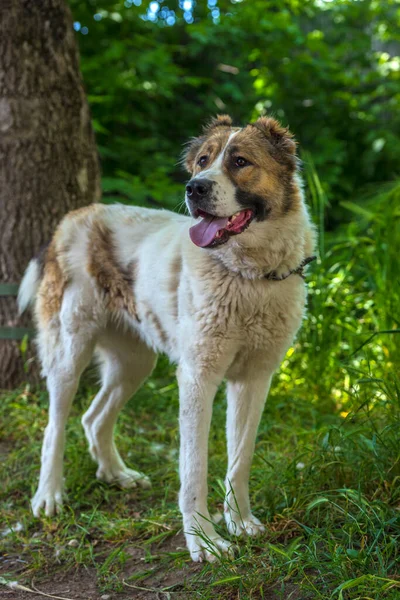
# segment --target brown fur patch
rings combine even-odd
[[[218,115],[210,120],[205,126],[204,129],[203,127],[205,133],[210,133],[211,130],[216,128],[219,127],[227,127],[231,128],[232,126],[232,120],[230,116],[226,114],[222,114],[224,115]]]
[[[89,205],[69,212],[66,218],[70,218],[74,219],[75,218],[79,219],[89,217],[87,216],[93,215],[100,212],[105,208],[103,204],[98,203],[94,203]]]
[[[168,282],[168,291],[171,296],[172,300],[172,311],[175,317],[179,316],[178,315],[178,289],[181,275],[182,265],[182,260],[180,255],[178,254],[174,259],[171,264],[171,275]]]
[[[137,314],[133,290],[133,283],[134,267],[129,274],[124,272],[117,263],[114,254],[114,244],[112,234],[109,228],[100,221],[94,221],[89,236],[89,254],[88,271],[96,281],[99,287],[104,293],[107,304],[109,310],[114,311],[126,310],[129,314],[137,319]]]
[[[67,280],[62,270],[58,259],[54,239],[50,244],[46,251],[44,259],[43,277],[39,288],[37,306],[37,315],[40,325],[48,324],[55,315],[60,311],[65,287]]]
[[[133,292],[134,295],[135,292],[134,287],[137,280],[138,264],[137,260],[135,259],[136,260],[131,260],[128,264],[127,268],[127,272],[128,278],[131,284],[131,288]]]
[[[160,341],[163,348],[165,348],[168,344],[168,336],[164,329],[160,320],[158,317],[147,304],[143,304],[145,311],[144,316],[150,323],[152,327],[155,331]]]
[[[275,160],[269,144],[255,127],[249,126],[239,132],[227,148],[224,168],[241,195],[253,195],[263,199],[270,219],[278,217],[288,210],[291,203],[289,185],[292,179],[292,175],[284,165]],[[235,168],[235,158],[239,156],[243,157],[251,164],[243,168]]]
[[[181,256],[177,255],[174,259],[171,264],[171,276],[168,283],[168,291],[171,293],[176,293],[178,288],[181,274],[182,264]]]
[[[274,118],[262,117],[250,126],[261,132],[261,133],[269,143],[271,147],[271,153],[275,160],[284,164],[293,170],[297,167],[297,162],[295,157],[296,153],[296,143],[289,129],[281,126]]]
[[[284,216],[293,211],[300,209],[302,201],[301,194],[298,185],[292,181],[284,182],[285,186],[285,192],[284,197],[282,203],[282,215]]]
[[[76,241],[76,236],[79,235],[79,227],[82,225],[90,224],[90,219],[99,214],[105,209],[105,206],[99,203],[94,203],[89,205],[69,212],[62,220],[56,230],[53,239],[59,263],[62,271],[67,273],[69,268],[68,263],[68,257],[69,251]],[[74,223],[74,228],[70,228],[70,223]]]

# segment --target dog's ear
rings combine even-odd
[[[281,126],[275,119],[268,117],[261,117],[256,122],[251,124],[254,127],[260,131],[265,136],[269,143],[274,157],[278,161],[293,169],[297,167],[298,161],[296,155],[296,143],[289,129]]]
[[[214,117],[203,127],[204,133],[208,133],[212,131],[214,129],[220,127],[232,127],[232,120],[230,116],[225,114],[223,115],[218,115]]]

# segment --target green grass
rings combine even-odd
[[[260,427],[251,478],[251,494],[255,514],[267,524],[267,534],[256,540],[239,540],[236,558],[194,568],[184,548],[177,502],[178,482],[178,392],[172,369],[162,358],[154,375],[127,406],[118,422],[117,441],[128,465],[138,467],[152,478],[152,490],[123,491],[95,480],[95,466],[88,454],[79,418],[95,393],[95,385],[89,381],[82,387],[69,422],[65,469],[68,498],[63,513],[56,519],[35,520],[28,505],[38,478],[40,446],[47,413],[47,394],[43,391],[30,392],[28,388],[4,394],[0,403],[0,438],[3,451],[0,469],[0,530],[20,523],[22,528],[0,539],[0,573],[6,581],[16,580],[25,585],[86,569],[96,580],[100,593],[132,592],[131,598],[147,589],[150,596],[187,598],[348,599],[400,599],[400,394],[399,361],[400,298],[398,257],[400,253],[400,187],[391,186],[360,205],[348,202],[353,221],[336,234],[325,234],[321,260],[308,276],[310,297],[309,312],[302,331],[277,374]],[[210,443],[210,513],[221,512],[226,454],[224,434],[225,405],[223,388],[216,399]],[[315,191],[314,210],[323,215],[324,206]]]

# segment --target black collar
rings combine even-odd
[[[275,271],[270,272],[263,276],[266,280],[279,281],[283,280],[287,278],[293,274],[297,274],[304,278],[304,274],[303,271],[306,265],[315,260],[317,256],[313,255],[304,259],[297,268],[292,270],[285,274],[278,276]]]

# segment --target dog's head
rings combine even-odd
[[[192,216],[201,219],[189,232],[192,240],[197,246],[211,248],[226,243],[231,237],[242,233],[249,228],[255,227],[252,223],[281,218],[290,212],[296,199],[296,191],[299,187],[294,183],[298,161],[296,157],[296,145],[290,132],[272,118],[263,117],[243,128],[233,127],[230,116],[223,115],[215,118],[205,127],[202,135],[190,141],[184,155],[185,166],[192,176],[186,187],[186,202]]]

